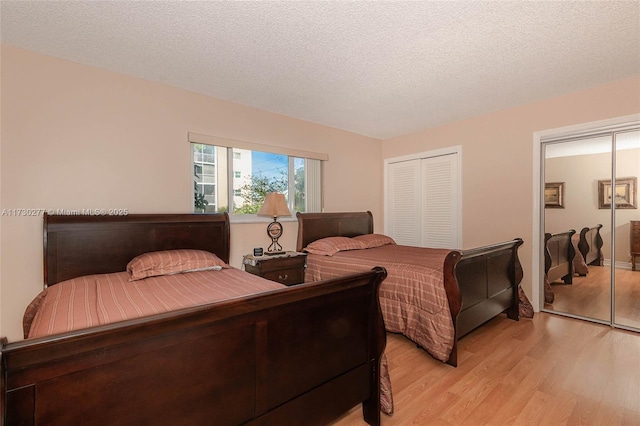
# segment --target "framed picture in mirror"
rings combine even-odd
[[[614,199],[616,209],[637,209],[637,177],[628,177],[624,178],[618,178],[615,182],[615,190],[612,186],[612,180],[598,180],[598,209],[610,209],[611,207],[612,199]]]
[[[545,204],[545,208],[564,208],[564,182],[552,182],[550,183],[545,183],[544,200]]]

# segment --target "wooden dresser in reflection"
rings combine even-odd
[[[640,221],[630,221],[630,249],[632,265],[632,270],[635,271],[636,269],[636,257],[640,255]]]

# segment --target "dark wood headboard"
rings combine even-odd
[[[212,252],[225,262],[229,263],[230,243],[230,232],[229,219],[226,213],[219,214],[137,214],[121,216],[63,215],[44,215],[44,282],[46,286],[83,275],[124,271],[128,262],[136,256],[146,252],[174,249],[197,249]]]
[[[298,223],[297,251],[300,251],[310,243],[316,240],[327,237],[336,236],[340,236],[353,237],[354,236],[373,233],[373,218],[370,211],[364,212],[324,213],[297,213]]]

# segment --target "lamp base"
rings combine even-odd
[[[286,253],[283,251],[267,251],[263,253],[266,255],[282,255]]]

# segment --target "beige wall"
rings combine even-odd
[[[326,211],[372,210],[378,224],[382,223],[381,141],[219,100],[178,89],[9,47],[3,46],[1,68],[1,140],[1,209],[36,208],[59,209],[126,208],[132,213],[159,213],[190,212],[192,208],[192,172],[187,132],[192,132],[329,154],[324,177]],[[0,250],[0,335],[13,340],[21,338],[21,317],[28,303],[42,288],[42,217],[3,216],[0,225],[2,230]],[[232,224],[231,263],[239,267],[243,253],[249,253],[253,246],[268,246],[265,222],[257,224]],[[289,250],[295,249],[297,222],[284,222],[283,247]]]
[[[533,213],[533,132],[633,114],[640,112],[640,75],[591,89],[488,114],[384,141],[382,149],[384,159],[456,145],[462,145],[463,247],[468,248],[518,237],[524,238],[525,242],[519,252],[524,271],[523,288],[531,296],[531,280]]]
[[[182,90],[7,47],[1,47],[1,165],[0,178],[1,208],[127,208],[134,213],[191,211],[191,176],[187,131],[329,154],[325,170],[325,211],[372,210],[378,232],[382,231],[382,169],[383,159],[458,145],[462,146],[463,212],[463,247],[467,248],[517,237],[525,239],[520,255],[525,272],[523,287],[531,292],[531,245],[533,205],[533,132],[640,112],[640,76],[579,92],[426,130],[382,142],[376,140],[207,97]],[[2,217],[0,228],[0,335],[19,340],[21,316],[26,306],[42,287],[42,217]],[[232,225],[232,264],[239,265],[242,255],[255,246],[267,246],[266,223]],[[297,224],[285,221],[282,242],[285,249],[294,249]]]
[[[545,231],[553,234],[574,229],[579,233],[583,227],[592,227],[598,224],[602,224],[601,234],[603,239],[603,254],[606,259],[611,259],[611,214],[609,209],[598,209],[598,181],[610,179],[611,173],[611,153],[606,153],[546,159],[545,165],[545,182],[565,182],[564,189],[564,209],[545,209]],[[640,220],[640,214],[637,209],[616,209],[616,245],[615,258],[617,262],[630,263],[630,220]],[[638,177],[640,173],[640,149],[618,151],[616,158],[616,170],[618,178],[631,177]]]

